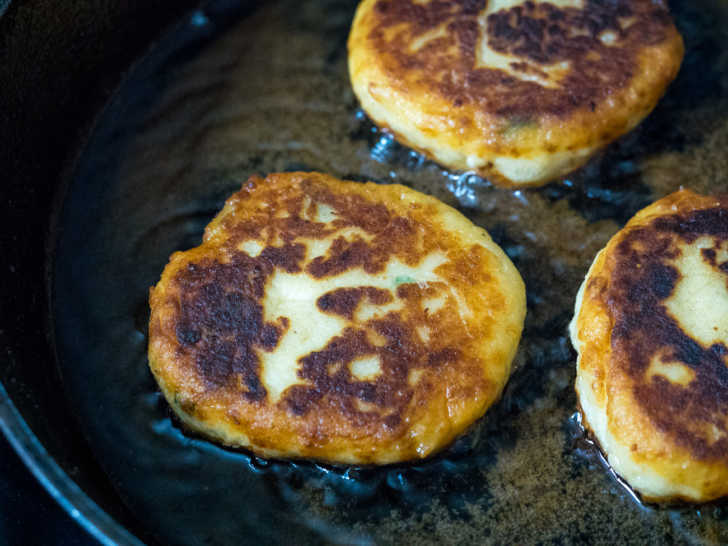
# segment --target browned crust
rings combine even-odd
[[[487,1],[463,1],[365,0],[359,7],[349,41],[351,77],[358,95],[364,93],[392,110],[385,116],[368,111],[377,123],[390,129],[400,140],[431,157],[442,157],[434,147],[468,150],[466,155],[500,155],[513,158],[599,148],[630,130],[651,111],[677,73],[685,50],[664,2],[625,0],[614,2],[585,1],[585,9],[558,8],[549,3],[528,2],[490,14],[483,29],[478,19],[487,7]],[[483,38],[497,53],[518,55],[525,61],[510,64],[523,74],[549,78],[545,68],[564,61],[570,64],[568,71],[551,86],[518,78],[498,69],[477,66],[477,51]],[[407,133],[397,129],[393,118],[402,115],[417,119],[418,131],[434,141],[427,145],[418,145]],[[523,185],[503,177],[496,169],[487,165],[477,170],[502,185]],[[413,51],[412,45],[440,27],[444,32]],[[615,42],[607,46],[600,38],[605,32],[615,34]],[[368,89],[358,89],[357,80],[369,81]],[[463,164],[450,167],[468,168]]]
[[[576,110],[586,109],[593,110],[607,98],[627,87],[640,66],[639,56],[646,47],[668,44],[678,38],[666,5],[661,2],[634,1],[600,2],[587,1],[584,9],[557,7],[549,3],[529,2],[488,15],[485,31],[489,46],[499,53],[515,55],[542,65],[568,61],[572,67],[558,87],[553,89],[506,75],[502,71],[476,67],[476,52],[480,39],[478,15],[486,9],[487,1],[435,1],[419,4],[412,0],[379,0],[373,5],[368,42],[383,59],[387,70],[397,74],[417,71],[421,84],[440,94],[443,99],[456,108],[468,104],[476,104],[484,111],[524,122],[542,116],[568,117]],[[410,49],[412,41],[438,27],[447,21],[447,35],[438,38],[413,54]],[[604,32],[614,32],[618,37],[614,45],[607,46],[598,37]],[[531,74],[530,64],[522,62],[511,68]],[[405,25],[407,31],[390,32],[395,28]],[[548,77],[546,72],[538,71],[539,76]]]
[[[248,445],[259,453],[345,462],[388,462],[424,456],[448,443],[497,398],[508,376],[525,309],[522,282],[506,258],[484,232],[438,201],[403,187],[342,182],[319,173],[292,173],[250,178],[206,230],[203,246],[172,256],[159,284],[151,291],[150,366],[173,408],[194,428],[231,444]],[[318,309],[350,320],[361,300],[383,305],[395,297],[405,301],[405,309],[362,323],[353,322],[324,347],[299,359],[299,384],[289,387],[277,402],[272,402],[261,379],[261,353],[274,350],[291,325],[285,315],[266,323],[261,307],[267,283],[275,271],[304,272],[314,278],[328,278],[356,268],[372,274],[381,273],[391,257],[413,266],[433,250],[445,254],[449,261],[438,268],[438,275],[462,291],[475,317],[465,327],[452,308],[429,313],[421,301],[440,293],[436,286],[404,282],[393,293],[368,286],[331,290],[316,301]],[[296,238],[318,239],[353,226],[369,234],[372,240],[336,238],[326,255],[305,263],[305,247]],[[372,354],[380,358],[382,374],[367,382],[354,377],[346,364]],[[310,220],[321,203],[336,211],[337,220],[328,224]],[[239,244],[252,239],[267,241],[265,248],[254,258],[239,250]],[[429,429],[425,445],[410,432],[417,425]],[[416,329],[425,325],[432,333],[428,344],[417,338]],[[422,375],[414,387],[407,380],[414,369]],[[444,223],[454,220],[454,233]]]
[[[631,445],[634,459],[678,480],[692,472],[707,500],[728,495],[728,344],[728,339],[705,348],[690,337],[668,313],[664,303],[671,295],[681,275],[670,262],[681,254],[680,246],[704,236],[712,237],[717,245],[728,239],[728,197],[707,197],[682,189],[641,210],[610,242],[596,261],[587,280],[578,318],[578,337],[581,342],[579,367],[595,379],[591,386],[598,403],[606,411],[610,433],[626,445]],[[658,354],[672,362],[680,362],[694,371],[694,379],[686,385],[674,384],[658,374],[646,380],[649,364]],[[728,287],[728,263],[717,263],[714,252],[704,248],[702,255],[706,263],[725,274]],[[697,499],[677,495],[669,498],[647,497],[648,501],[693,501]],[[724,436],[717,440],[707,437],[707,426],[713,426]]]

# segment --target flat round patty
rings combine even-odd
[[[375,122],[391,130],[398,139],[450,168],[474,171],[503,185],[536,185],[552,180],[584,164],[595,151],[636,126],[654,107],[676,75],[683,57],[683,44],[664,2],[644,0],[591,1],[587,0],[520,1],[512,0],[363,0],[357,10],[349,40],[349,69],[353,88],[365,111]]]
[[[579,352],[576,387],[585,423],[597,439],[614,469],[648,500],[663,501],[677,499],[700,502],[728,495],[728,198],[706,197],[684,190],[663,198],[640,212],[598,254],[577,297],[576,313],[571,325],[572,342]]]
[[[206,228],[201,247],[173,254],[150,298],[149,364],[169,404],[186,425],[225,444],[246,447],[264,456],[304,458],[350,463],[387,463],[425,457],[447,445],[496,401],[506,383],[522,329],[525,312],[525,289],[517,270],[488,234],[436,199],[398,185],[346,182],[319,173],[288,173],[250,178]]]

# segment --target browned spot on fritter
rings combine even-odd
[[[379,232],[372,245],[359,237],[351,242],[342,237],[336,239],[329,250],[327,256],[318,257],[311,261],[306,268],[307,272],[316,278],[339,275],[350,269],[360,267],[367,273],[377,273],[382,271],[388,262],[393,250],[397,253],[404,251],[407,243],[411,243],[415,234],[413,223],[405,218],[398,217],[390,219],[386,231]]]
[[[460,351],[451,347],[450,347],[431,353],[427,358],[427,366],[438,366],[450,362],[457,360],[460,356]]]
[[[399,416],[412,396],[412,390],[407,384],[409,371],[418,367],[442,365],[460,358],[460,353],[456,348],[449,347],[430,353],[428,348],[413,338],[412,330],[399,318],[391,315],[386,318],[372,321],[372,326],[387,342],[379,348],[370,344],[364,331],[349,328],[328,343],[326,347],[301,359],[300,377],[311,382],[312,386],[296,385],[290,389],[286,402],[295,414],[303,415],[325,396],[332,393],[343,394],[344,412],[359,420],[378,418],[378,413],[362,412],[355,407],[353,401],[357,399],[391,411],[387,420],[391,426],[399,422]],[[354,378],[347,366],[339,366],[334,374],[330,374],[331,364],[352,362],[360,357],[378,356],[382,372],[374,381],[361,381]]]
[[[716,266],[716,253],[715,249],[705,248],[701,250],[701,254],[704,260],[709,264],[714,267]]]
[[[302,257],[299,245],[268,248],[255,260],[242,253],[236,253],[230,262],[225,264],[207,259],[199,263],[191,263],[177,275],[175,280],[179,289],[179,308],[175,329],[180,355],[193,360],[199,374],[211,388],[218,388],[226,385],[235,376],[240,376],[248,389],[243,395],[252,400],[261,400],[267,395],[259,379],[259,360],[252,347],[270,351],[276,347],[280,337],[288,326],[288,318],[280,317],[279,324],[265,323],[262,318],[262,308],[259,302],[264,293],[265,282],[275,267],[295,272]]]
[[[603,296],[613,316],[612,345],[614,360],[624,367],[633,380],[635,398],[658,428],[671,436],[698,459],[725,459],[728,455],[728,367],[726,363],[728,348],[723,342],[704,347],[690,337],[668,313],[664,303],[673,292],[680,278],[680,272],[668,262],[680,256],[678,242],[690,243],[703,236],[713,237],[716,244],[728,240],[728,205],[682,214],[657,218],[647,225],[630,231],[616,248],[615,263],[609,288]],[[667,355],[668,360],[682,363],[695,371],[695,378],[687,385],[674,384],[659,375],[653,375],[650,380],[645,380],[650,361],[659,355]],[[711,425],[726,435],[716,441],[705,433]],[[702,252],[704,259],[715,267],[715,252]]]
[[[253,346],[269,349],[278,344],[279,332],[277,325],[264,323],[259,299],[262,297],[266,278],[274,266],[269,261],[251,259],[243,254],[238,254],[228,265],[209,260],[199,264],[190,264],[178,274],[176,281],[179,287],[179,314],[176,320],[176,336],[179,343],[179,355],[194,362],[198,373],[210,388],[224,387],[234,376],[240,376],[246,386],[245,397],[251,400],[262,400],[267,394],[259,378],[260,363]]]
[[[320,297],[317,301],[317,307],[322,311],[340,315],[351,320],[357,307],[364,297],[372,304],[380,305],[388,303],[392,301],[392,296],[389,291],[370,286],[362,286],[364,287],[346,288],[340,288],[327,293]]]
[[[439,92],[451,105],[475,104],[490,113],[527,119],[537,114],[566,117],[576,109],[592,107],[628,84],[638,64],[638,54],[645,47],[663,42],[672,30],[672,23],[667,8],[663,3],[631,0],[600,1],[586,0],[584,9],[559,8],[549,3],[525,2],[521,5],[488,14],[486,22],[487,45],[498,53],[516,55],[543,66],[564,62],[570,63],[568,72],[555,87],[545,87],[535,82],[522,80],[499,70],[477,66],[477,52],[481,44],[480,15],[487,7],[486,0],[435,0],[425,3],[408,0],[380,0],[375,6],[370,40],[373,46],[382,56],[391,74],[417,73],[418,83]],[[414,52],[410,46],[414,41],[443,26],[447,31]],[[515,70],[537,74],[538,69],[526,63],[516,63]],[[614,33],[615,41],[607,46],[601,39],[604,32]]]

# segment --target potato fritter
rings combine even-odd
[[[357,10],[348,43],[350,80],[362,107],[375,122],[392,132],[397,139],[450,168],[474,171],[496,183],[509,186],[539,185],[555,179],[583,165],[595,152],[636,126],[653,109],[677,73],[683,56],[683,44],[664,2],[641,0],[594,2],[582,0],[520,1],[411,0],[363,0]]]
[[[576,389],[584,422],[601,446],[614,470],[647,500],[704,502],[728,495],[728,198],[712,198],[681,190],[658,201],[635,215],[596,257],[577,296],[576,313],[571,325],[571,339],[578,352]]]
[[[525,290],[518,271],[486,232],[436,199],[399,185],[346,182],[319,173],[286,173],[250,178],[207,227],[201,247],[173,254],[158,284],[151,291],[149,365],[170,405],[187,426],[226,445],[246,447],[264,456],[313,459],[346,463],[387,463],[425,457],[444,447],[496,402],[509,376],[525,316]]]

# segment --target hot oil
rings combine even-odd
[[[592,461],[597,461],[610,477],[631,499],[639,510],[654,517],[658,517],[664,513],[668,516],[673,526],[674,537],[688,543],[701,542],[715,544],[725,544],[728,540],[728,504],[725,500],[694,506],[688,503],[676,502],[669,504],[652,504],[644,501],[638,492],[633,489],[623,478],[617,474],[606,458],[598,443],[588,431],[583,426],[581,413],[577,411],[571,416],[569,426],[573,438],[575,451],[580,452],[582,456]]]
[[[54,281],[54,306],[63,386],[97,455],[120,494],[145,527],[167,544],[272,542],[311,543],[458,543],[607,542],[611,543],[726,542],[728,511],[724,506],[665,508],[639,505],[602,466],[595,449],[584,441],[571,419],[576,403],[573,387],[575,358],[566,334],[576,291],[594,255],[629,217],[646,204],[686,184],[700,192],[728,191],[728,71],[721,14],[696,5],[672,6],[688,49],[682,72],[654,113],[638,128],[570,178],[535,190],[503,191],[471,173],[451,173],[401,145],[371,124],[359,109],[348,82],[345,44],[356,1],[295,2],[291,0],[254,7],[229,1],[209,4],[160,39],[132,72],[100,119],[83,153],[61,215]],[[528,315],[514,373],[500,402],[447,451],[425,462],[384,467],[345,467],[266,460],[185,434],[175,423],[146,366],[148,288],[156,282],[171,252],[198,245],[205,224],[250,174],[299,169],[318,170],[349,179],[401,183],[440,198],[486,229],[514,261],[528,287]]]

